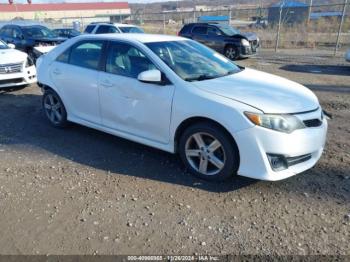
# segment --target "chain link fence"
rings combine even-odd
[[[205,11],[201,10],[197,11],[165,11],[156,13],[148,12],[149,10],[134,11],[129,17],[114,17],[112,20],[109,16],[87,17],[66,17],[59,20],[43,19],[38,19],[34,22],[40,22],[53,29],[65,27],[70,28],[77,23],[81,32],[90,22],[112,22],[136,24],[143,28],[147,33],[170,34],[177,34],[186,23],[197,22],[203,17],[226,17],[228,23],[243,32],[255,32],[259,36],[262,48],[273,49],[277,50],[282,49],[295,49],[304,48],[316,50],[324,50],[329,52],[335,54],[339,51],[343,52],[350,47],[350,11],[349,2],[346,0],[341,4],[335,4],[292,6],[284,5],[284,0],[280,6],[273,6],[266,8],[261,7],[245,9],[234,9],[217,7],[216,10]],[[0,21],[0,28],[2,23],[8,23],[8,21]]]

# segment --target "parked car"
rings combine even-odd
[[[90,23],[86,28],[84,32],[84,33],[91,34],[96,34],[115,33],[144,33],[143,29],[134,25],[127,24],[109,23]]]
[[[10,43],[15,45],[17,49],[27,53],[34,61],[41,55],[49,51],[57,45],[65,41],[66,38],[59,37],[49,29],[44,26],[40,25],[35,25],[19,24],[21,25],[13,24],[8,24],[3,26],[0,30],[0,38],[7,43]]]
[[[59,29],[54,29],[53,31],[57,36],[65,38],[70,38],[75,37],[81,34],[80,32],[74,29],[70,28],[57,28]]]
[[[5,89],[29,85],[36,82],[36,71],[34,63],[30,57],[26,53],[13,49],[16,47],[12,44],[7,45],[4,41],[0,40],[0,90]]]
[[[268,19],[263,17],[257,17],[255,22],[249,25],[250,28],[262,29],[266,29],[268,26]]]
[[[345,60],[348,62],[350,62],[350,49],[348,49],[345,55]]]
[[[211,180],[224,180],[235,174],[263,180],[280,180],[304,171],[314,166],[321,156],[326,141],[327,123],[317,98],[313,92],[301,85],[283,78],[251,69],[240,67],[223,56],[195,41],[174,36],[139,34],[111,34],[107,35],[84,35],[70,39],[47,54],[39,58],[37,63],[38,79],[43,89],[43,107],[48,119],[53,126],[64,127],[70,121],[166,151],[173,153],[179,153],[187,169],[198,177]]]
[[[255,55],[259,46],[259,39],[255,33],[241,33],[240,31],[229,25],[216,23],[192,23],[186,25],[180,30],[179,35],[187,38],[195,40],[213,49],[229,58],[229,59],[234,60],[239,58],[243,58]]]

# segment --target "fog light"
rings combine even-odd
[[[288,165],[286,160],[284,156],[282,155],[271,154],[267,154],[269,161],[271,166],[274,171],[280,171],[284,170],[288,168]]]

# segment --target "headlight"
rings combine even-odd
[[[242,45],[245,46],[250,46],[250,44],[248,40],[244,39],[242,39],[241,42]]]
[[[28,56],[26,62],[25,66],[26,68],[34,65],[34,63],[32,59]]]
[[[305,128],[305,126],[303,122],[296,117],[292,115],[284,115],[260,114],[256,113],[244,112],[245,116],[254,124],[262,127],[286,133],[291,133],[296,130],[299,129]]]

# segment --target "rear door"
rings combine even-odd
[[[208,45],[207,27],[208,26],[204,26],[200,25],[201,26],[194,26],[192,30],[192,39],[197,41],[203,44]]]
[[[224,36],[223,35],[221,31],[217,28],[213,26],[209,26],[207,31],[208,35],[208,38],[207,45],[218,52],[223,52],[225,44]]]
[[[114,33],[119,33],[118,29],[111,25],[102,25],[98,26],[98,27],[95,33],[95,34],[99,34]]]
[[[26,46],[23,44],[24,36],[20,27],[14,27],[13,26],[11,34],[12,32],[11,38],[12,36],[12,43],[17,47],[15,48],[21,50],[26,51],[25,48]]]
[[[1,36],[2,40],[6,42],[7,43],[13,43],[12,34],[12,26],[4,26],[1,30]]]
[[[75,118],[99,125],[101,122],[99,107],[98,78],[101,62],[102,53],[105,46],[105,42],[101,40],[84,40],[77,43],[60,55],[53,63],[50,69],[50,76],[52,80],[57,88],[62,99],[67,108],[69,115]]]

